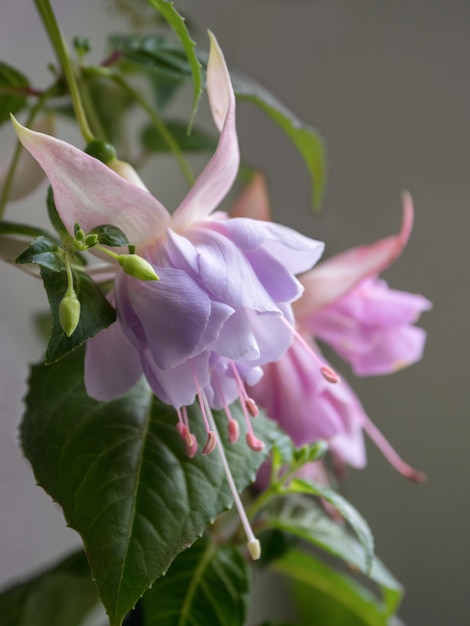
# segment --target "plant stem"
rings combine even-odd
[[[95,138],[89,126],[82,103],[74,71],[67,48],[65,41],[60,31],[49,0],[34,0],[34,1],[50,39],[52,45],[55,51],[64,74],[70,93],[76,117],[82,134],[86,142],[89,143]]]
[[[193,185],[195,178],[182,152],[173,136],[151,105],[130,85],[125,81],[121,75],[104,67],[95,67],[86,69],[89,73],[109,78],[119,85],[145,110],[155,127],[161,135],[170,150],[173,154],[189,186]]]
[[[20,141],[17,141],[16,145],[6,176],[4,185],[0,195],[0,219],[2,219],[5,211],[6,205],[8,201],[16,170],[23,147]],[[43,92],[37,102],[32,108],[26,121],[26,126],[30,128],[36,116],[39,112],[47,99],[53,95],[57,87],[57,84],[53,84],[50,88]]]

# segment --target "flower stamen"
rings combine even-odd
[[[322,360],[305,340],[302,336],[290,322],[282,315],[281,319],[286,326],[290,329],[294,336],[314,359],[320,367],[320,371],[323,377],[329,382],[335,384],[340,382],[341,380],[340,376],[328,365],[324,362]]]
[[[247,547],[253,560],[259,559],[261,554],[260,542],[255,536],[248,519],[239,494],[228,463],[223,446],[217,446],[224,470],[239,516],[247,538]],[[218,439],[219,438],[216,424],[209,406],[205,398],[208,421],[212,431]]]

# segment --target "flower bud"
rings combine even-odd
[[[98,241],[98,235],[94,233],[87,235],[84,240],[85,245],[89,247],[91,247],[95,245]]]
[[[85,148],[85,152],[106,164],[116,159],[116,152],[113,146],[109,143],[103,140],[99,139],[95,139],[88,143]]]
[[[146,281],[159,280],[158,276],[155,272],[151,264],[143,258],[135,254],[123,254],[118,257],[118,262],[126,273],[140,280]]]
[[[71,336],[77,327],[80,319],[80,303],[74,289],[68,289],[60,303],[59,308],[59,322],[67,337]]]

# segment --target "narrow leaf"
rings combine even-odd
[[[199,101],[202,91],[202,85],[201,66],[195,52],[195,43],[190,36],[183,17],[175,10],[173,2],[166,0],[148,0],[161,14],[171,27],[179,39],[184,49],[191,68],[193,83],[193,103],[192,112],[188,128],[191,129],[196,114]]]
[[[369,591],[348,576],[333,569],[307,553],[293,550],[273,564],[272,569],[288,577],[293,583],[294,594],[297,608],[305,623],[320,624],[340,624],[344,626],[387,626],[387,616],[383,613],[383,608]]]
[[[380,587],[388,614],[392,615],[397,609],[403,595],[403,588],[377,557],[374,558],[371,570],[367,572],[365,564],[363,547],[348,530],[345,526],[338,523],[329,516],[321,506],[304,496],[284,498],[282,504],[265,511],[264,518],[268,528],[279,530],[300,538],[316,546],[341,559],[354,568],[367,575]]]
[[[200,129],[193,127],[191,134],[187,134],[187,124],[176,121],[165,121],[165,126],[177,143],[180,149],[184,152],[209,151],[215,151],[217,143],[213,137]],[[169,152],[168,144],[153,125],[149,125],[144,128],[142,132],[141,139],[143,146],[148,150],[152,152]]]
[[[143,599],[143,614],[145,626],[213,626],[218,623],[227,626],[240,626],[244,624],[247,610],[249,587],[249,575],[247,563],[235,547],[229,545],[217,547],[204,540],[200,540],[189,549],[180,554],[172,564],[166,575],[158,580]]]
[[[120,625],[124,615],[133,608],[137,600],[168,568],[178,553],[190,546],[218,514],[232,505],[232,498],[217,452],[205,456],[200,453],[190,460],[175,427],[177,420],[176,411],[153,398],[143,381],[128,394],[111,403],[101,403],[88,398],[83,385],[83,353],[79,349],[60,363],[33,367],[26,404],[27,408],[21,431],[25,453],[32,465],[38,483],[62,506],[68,524],[82,535],[93,574],[112,626]],[[237,487],[241,490],[254,479],[255,472],[265,457],[276,434],[270,421],[260,416],[254,422],[256,435],[267,443],[265,453],[254,453],[242,442],[244,426],[240,408],[233,406],[232,413],[241,423],[241,443],[230,445],[225,434],[226,420],[218,414],[222,440]],[[199,409],[194,407],[189,409],[190,425],[202,448],[206,435]]]
[[[24,75],[14,68],[0,61],[0,124],[10,119],[10,114],[15,114],[26,106],[27,96],[26,90],[29,85],[29,81]]]
[[[52,320],[50,337],[46,353],[46,363],[50,364],[60,359],[81,345],[88,339],[92,337],[115,321],[116,315],[114,308],[108,302],[100,289],[88,275],[81,271],[74,272],[74,289],[80,303],[80,319],[77,327],[71,336],[67,337],[60,323],[59,316],[59,307],[68,285],[66,271],[55,272],[42,266],[41,272],[50,307]]]
[[[97,605],[99,601],[96,587],[91,578],[89,567],[83,552],[78,552],[68,557],[58,564],[26,581],[22,581],[0,592],[0,609],[1,623],[10,626],[80,626],[91,609]]]
[[[357,510],[339,494],[331,489],[309,481],[298,479],[293,479],[289,486],[290,493],[299,493],[308,494],[320,497],[335,507],[341,515],[350,525],[359,539],[364,549],[364,563],[366,574],[370,571],[372,564],[374,553],[374,540],[370,529],[367,523]]]
[[[316,130],[303,122],[298,118],[274,96],[266,89],[255,81],[239,73],[231,72],[231,76],[235,93],[238,98],[251,101],[268,114],[283,130],[293,142],[303,158],[313,183],[312,207],[316,209],[320,209],[324,191],[326,172],[324,144]]]

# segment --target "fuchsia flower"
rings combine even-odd
[[[323,262],[299,278],[305,289],[303,296],[292,305],[299,337],[279,361],[264,366],[264,376],[251,390],[252,395],[283,428],[298,446],[320,439],[328,439],[333,459],[340,470],[345,464],[361,468],[366,464],[363,430],[372,438],[395,468],[412,480],[419,480],[423,477],[401,459],[367,416],[359,400],[345,381],[331,386],[316,365],[316,359],[323,359],[315,340],[322,340],[349,362],[357,375],[365,375],[390,373],[421,359],[426,333],[413,325],[422,311],[430,308],[430,302],[422,296],[389,289],[386,283],[376,277],[400,255],[410,235],[413,219],[412,197],[406,192],[403,197],[403,224],[399,234],[379,241],[372,245],[355,248]],[[269,219],[269,207],[263,178],[259,174],[234,206],[234,214]]]
[[[227,406],[239,396],[245,412],[248,429],[247,442],[256,451],[264,445],[254,436],[249,417],[257,412],[256,404],[245,394],[244,381],[255,382],[261,374],[260,366],[277,359],[288,349],[293,337],[291,302],[298,298],[303,290],[295,275],[308,269],[317,261],[323,250],[322,244],[283,226],[247,218],[231,219],[224,213],[213,213],[233,184],[239,166],[239,154],[235,123],[235,100],[224,58],[213,36],[207,70],[207,87],[211,111],[220,136],[216,152],[172,216],[134,177],[127,180],[85,153],[55,138],[28,130],[16,124],[18,137],[43,168],[51,183],[57,209],[67,229],[72,233],[76,222],[85,233],[98,225],[111,224],[120,227],[136,248],[136,252],[150,262],[160,278],[159,282],[144,282],[130,276],[116,267],[114,297],[119,321],[88,341],[85,365],[85,382],[90,395],[100,400],[111,400],[128,390],[143,373],[157,397],[177,408],[179,420],[178,428],[190,457],[197,452],[197,442],[191,433],[186,408],[198,397],[208,436],[203,452],[210,453],[218,441],[210,408],[225,408],[229,421],[229,437],[235,442],[239,429]],[[224,460],[223,446],[218,447]],[[233,487],[236,503],[238,495]]]

